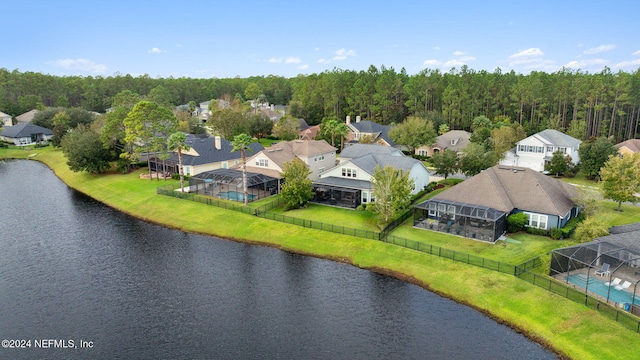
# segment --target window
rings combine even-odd
[[[548,146],[547,148],[547,152],[551,152],[552,154],[553,150],[553,147],[552,146]]]
[[[563,153],[564,154],[568,153],[567,152],[567,148],[565,147],[559,147],[558,150],[559,151]]]
[[[431,216],[437,216],[437,213],[436,208],[437,204],[432,202],[428,204],[428,215]]]
[[[326,170],[324,169],[326,168],[322,167],[318,169],[318,172],[319,174],[324,172]]]
[[[451,219],[454,220],[455,220],[456,207],[453,205],[449,205],[448,208],[448,214],[449,214]]]
[[[361,200],[362,198],[361,202],[363,203],[367,203],[368,199],[368,193],[366,191],[362,191]]]
[[[347,177],[356,178],[357,176],[357,170],[352,168],[342,168],[342,175],[343,177]]]
[[[445,204],[438,204],[438,216],[444,216],[446,213],[447,205]]]
[[[457,141],[457,139],[451,139],[450,144],[450,145],[454,146],[452,145],[456,145]]]
[[[222,168],[225,169],[229,168],[228,167],[228,163],[227,162],[223,162],[222,164]]]
[[[530,227],[542,229],[547,229],[548,220],[548,216],[547,215],[543,215],[531,213],[524,213],[529,217],[529,222],[528,226]]]
[[[256,162],[256,166],[257,165],[261,167],[267,167],[269,166],[268,161],[268,159],[260,159]]]

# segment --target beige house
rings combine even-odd
[[[40,111],[36,109],[34,109],[20,115],[16,116],[16,119],[18,123],[30,123],[33,119],[35,115]]]
[[[618,152],[622,155],[634,153],[640,153],[640,139],[630,139],[623,142],[616,144],[615,147],[618,148]]]
[[[5,114],[7,113],[0,112],[0,125],[4,126],[5,127],[12,126],[12,119],[11,115]]]
[[[432,146],[426,145],[419,147],[415,150],[415,155],[430,156],[437,152],[441,152],[445,150],[452,150],[459,154],[470,142],[471,133],[463,130],[452,130],[437,137],[435,142]]]
[[[336,164],[336,148],[332,146],[323,140],[294,140],[292,141],[285,141],[277,143],[252,156],[248,159],[246,168],[247,172],[263,174],[278,179],[282,178],[281,173],[284,169],[285,164],[297,158],[303,161],[309,168],[311,172],[309,176],[310,179],[317,179],[319,175]]]

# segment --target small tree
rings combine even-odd
[[[553,174],[557,177],[566,172],[568,168],[565,154],[561,151],[557,151],[553,153],[551,160],[545,165],[545,170],[552,174]]]
[[[374,170],[374,175],[372,179],[375,202],[370,205],[378,216],[379,222],[387,223],[401,210],[407,207],[411,201],[411,192],[414,187],[414,183],[413,179],[409,178],[409,174],[389,166],[381,168],[378,164]]]
[[[312,182],[308,177],[311,172],[307,166],[302,160],[295,158],[294,160],[284,164],[282,175],[285,181],[281,189],[281,196],[285,203],[287,209],[295,209],[303,207],[314,197]]]
[[[588,242],[593,240],[599,237],[605,236],[609,234],[607,227],[605,224],[595,218],[591,217],[586,219],[577,226],[574,234],[575,238],[581,242]]]
[[[273,127],[273,134],[277,137],[282,140],[289,141],[298,138],[299,132],[299,120],[293,117],[285,116],[280,118],[277,123]]]
[[[407,146],[410,153],[415,153],[415,149],[423,145],[432,145],[435,141],[437,135],[432,122],[420,117],[410,116],[399,124],[389,130],[389,137],[394,141],[399,144]]]
[[[250,144],[252,140],[248,134],[243,133],[235,136],[231,143],[233,147],[231,151],[233,152],[237,151],[241,151],[241,155],[242,161],[241,165],[242,173],[243,184],[244,202],[244,206],[248,205],[248,191],[247,187],[246,164],[246,150],[252,151],[251,150]]]
[[[598,179],[600,175],[600,170],[608,160],[610,155],[616,154],[617,150],[614,145],[614,143],[605,137],[600,137],[596,138],[592,138],[581,143],[578,150],[582,171],[589,180]]]
[[[457,152],[450,150],[446,149],[441,152],[434,153],[430,159],[430,163],[436,169],[436,173],[442,175],[446,179],[450,175],[455,173],[458,169],[458,165]]]
[[[182,132],[177,132],[172,134],[171,134],[168,140],[168,146],[169,150],[177,152],[178,158],[178,169],[180,181],[181,191],[184,191],[184,180],[183,163],[182,150],[187,151],[191,148],[186,144],[186,134]]]
[[[479,173],[483,170],[495,165],[497,159],[492,151],[487,152],[483,146],[476,143],[470,143],[464,148],[463,153],[460,159],[460,170],[467,176],[473,176]]]
[[[640,154],[634,153],[621,157],[612,155],[602,168],[600,174],[602,181],[602,186],[603,196],[618,203],[617,211],[622,211],[621,206],[622,202],[629,202],[636,203],[638,200],[637,193],[640,193]]]

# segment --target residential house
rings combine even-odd
[[[578,214],[578,208],[573,200],[577,193],[575,187],[567,183],[547,176],[530,168],[496,165],[416,206],[414,210],[414,226],[419,228],[445,232],[485,241],[494,242],[507,231],[507,218],[510,214],[522,212],[528,216],[528,227],[543,229],[561,228],[572,218]]]
[[[40,126],[28,123],[24,123],[6,127],[0,135],[0,141],[10,142],[17,146],[25,146],[48,141],[52,138],[53,134],[51,130]]]
[[[183,171],[185,175],[191,176],[217,169],[226,169],[238,165],[241,161],[241,151],[232,151],[233,146],[231,142],[218,136],[212,137],[202,137],[191,134],[187,134],[187,144],[191,149],[182,152]],[[178,157],[177,153],[172,153],[170,158],[166,161],[156,158],[151,158],[151,165],[152,171],[166,169],[167,172],[174,173],[178,173]],[[260,144],[255,142],[250,144],[251,151],[245,151],[247,157],[263,150],[265,148]]]
[[[12,120],[12,116],[2,112],[0,112],[0,125],[5,126],[3,127],[8,127],[13,125]]]
[[[361,203],[368,203],[375,200],[373,193],[373,185],[371,181],[374,175],[374,169],[378,166],[382,168],[389,166],[409,174],[409,178],[414,181],[413,195],[423,189],[429,182],[430,173],[423,163],[418,160],[405,156],[398,150],[382,152],[381,148],[391,149],[391,148],[379,145],[363,144],[353,144],[345,149],[341,154],[341,160],[338,165],[320,174],[320,178],[314,181],[315,198],[313,202],[322,203],[356,209]],[[352,158],[342,158],[346,151],[348,156],[357,156]]]
[[[285,141],[277,143],[255,154],[248,159],[246,168],[248,172],[259,173],[280,179],[282,178],[281,174],[284,170],[284,165],[288,162],[292,161],[297,158],[303,161],[308,167],[311,172],[309,175],[310,180],[317,179],[319,174],[334,166],[336,162],[336,148],[332,146],[323,140],[295,140],[291,141]]]
[[[581,141],[559,131],[551,129],[547,129],[537,133],[517,142],[516,147],[505,153],[503,159],[499,162],[502,165],[526,167],[536,171],[544,171],[545,164],[551,160],[554,152],[559,151],[570,157],[573,164],[578,164],[579,160],[579,156],[578,151]]]
[[[436,138],[436,142],[432,145],[425,145],[418,147],[415,151],[415,155],[430,156],[437,152],[441,152],[445,150],[452,150],[459,154],[470,142],[471,133],[463,130],[451,130],[446,133],[441,135]]]
[[[309,126],[307,122],[304,119],[300,118],[299,121],[299,139],[302,140],[312,140],[316,139],[316,138],[320,132],[320,125]]]
[[[18,123],[31,123],[34,117],[39,111],[40,110],[34,109],[27,112],[17,116],[16,119]]]
[[[391,126],[379,124],[368,120],[361,120],[361,116],[356,116],[356,123],[351,122],[351,116],[346,116],[346,124],[349,129],[347,146],[358,143],[361,137],[365,136],[373,138],[373,143],[381,145],[400,148],[400,146],[390,139],[388,134]]]
[[[618,148],[618,152],[622,155],[633,153],[640,153],[640,139],[631,139],[624,141],[615,145],[616,148]]]

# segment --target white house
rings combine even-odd
[[[51,130],[29,123],[24,123],[7,127],[0,134],[0,141],[10,142],[17,146],[26,146],[48,141],[52,138],[53,134]]]
[[[544,171],[545,164],[551,160],[554,152],[559,151],[570,157],[574,164],[578,164],[579,160],[579,156],[578,151],[581,141],[556,130],[548,129],[532,135],[518,142],[514,148],[504,154],[504,158],[500,162],[501,165],[525,167],[540,172]]]
[[[411,194],[415,194],[424,188],[429,182],[430,173],[423,163],[418,160],[402,155],[379,152],[372,150],[372,146],[384,148],[384,145],[374,145],[354,144],[346,149],[357,150],[361,148],[370,151],[359,157],[343,159],[338,165],[320,174],[319,178],[313,183],[316,194],[314,202],[323,203],[355,209],[358,205],[374,201],[372,180],[376,166],[384,167],[389,166],[409,174],[409,178],[414,180],[414,188]]]

